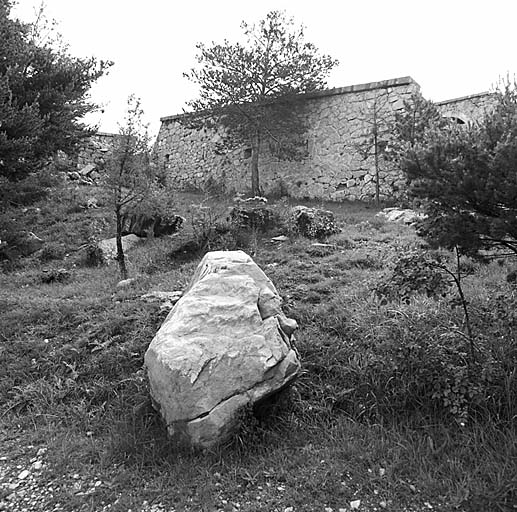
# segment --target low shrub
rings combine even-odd
[[[39,282],[44,284],[57,283],[63,283],[68,281],[71,277],[70,273],[67,269],[61,268],[55,268],[51,269],[43,269],[39,275]]]
[[[106,263],[103,251],[99,246],[98,241],[95,237],[89,237],[87,242],[84,248],[84,265],[91,267],[96,267],[104,265]]]
[[[411,251],[403,255],[396,260],[392,270],[379,281],[375,288],[375,292],[380,299],[385,302],[395,300],[400,300],[405,302],[409,302],[410,298],[416,294],[424,294],[428,297],[437,297],[444,296],[451,286],[451,280],[440,267],[441,263],[429,253],[418,251]]]
[[[39,261],[46,262],[56,260],[60,260],[64,258],[65,254],[65,249],[63,245],[55,242],[46,242],[38,254]]]

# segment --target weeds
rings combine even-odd
[[[226,207],[219,202],[203,201],[189,196],[180,209],[191,225],[173,238],[150,240],[133,251],[129,264],[138,281],[131,289],[116,290],[116,270],[105,266],[72,266],[82,261],[72,252],[93,236],[111,235],[102,207],[66,214],[70,204],[65,198],[50,212],[43,202],[18,217],[21,230],[33,223],[49,248],[0,276],[0,356],[0,424],[27,437],[32,433],[50,446],[52,470],[60,480],[66,472],[101,474],[111,485],[91,498],[91,509],[102,510],[101,500],[113,505],[112,510],[141,509],[143,500],[156,500],[178,510],[220,509],[238,502],[241,510],[284,510],[290,506],[300,511],[346,508],[351,500],[361,498],[362,506],[399,510],[431,504],[435,510],[506,510],[515,503],[517,388],[517,289],[504,281],[505,265],[471,266],[474,277],[462,282],[471,313],[472,327],[479,356],[469,368],[461,309],[451,306],[447,287],[427,264],[430,257],[413,251],[420,245],[410,228],[369,221],[376,211],[365,207],[328,205],[343,232],[329,237],[326,246],[315,246],[302,236],[276,245],[258,230],[232,229],[225,217]],[[186,241],[209,241],[204,250],[244,247],[251,252],[284,297],[286,313],[301,325],[296,341],[305,369],[288,397],[259,411],[245,411],[239,436],[230,444],[205,453],[195,453],[172,444],[150,401],[142,365],[145,350],[166,314],[156,305],[140,302],[139,296],[153,289],[178,290],[185,288],[201,255],[199,248],[185,260],[169,255]],[[39,280],[42,259],[70,272],[67,281],[43,284]],[[79,510],[82,498],[75,496],[72,506]],[[380,272],[392,261],[393,273]]]

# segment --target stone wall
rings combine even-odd
[[[114,142],[117,136],[116,134],[99,132],[87,139],[79,151],[77,158],[77,167],[79,170],[90,164],[94,164],[98,169],[102,170],[107,162],[107,160],[113,148]]]
[[[373,142],[373,132],[376,125],[379,136],[377,147],[379,159],[380,195],[383,200],[392,197],[404,189],[404,177],[383,158],[383,150],[389,141],[389,123],[395,112],[403,107],[403,101],[419,90],[419,85],[409,77],[327,90],[305,95],[304,113],[307,130],[303,143],[306,147],[303,156],[294,161],[285,160],[274,155],[266,142],[261,145],[259,166],[262,190],[267,194],[285,194],[293,197],[335,200],[368,200],[375,197],[375,146]],[[227,192],[247,192],[250,187],[250,171],[251,149],[246,147],[225,151],[220,149],[221,134],[206,128],[194,130],[181,125],[182,115],[163,118],[155,147],[157,162],[175,186],[181,189],[207,190],[214,186]]]
[[[488,92],[484,92],[476,94],[438,102],[436,104],[443,116],[456,119],[461,124],[467,124],[481,120],[486,111],[493,107],[495,102],[496,96]]]
[[[394,79],[327,90],[305,95],[301,112],[307,129],[300,142],[303,147],[297,158],[289,160],[278,157],[267,141],[261,144],[259,164],[261,187],[266,195],[288,195],[292,197],[331,200],[370,200],[375,197],[378,168],[380,199],[391,199],[401,195],[405,189],[406,181],[401,172],[384,157],[384,150],[390,143],[390,123],[398,110],[403,108],[405,100],[421,89],[411,77]],[[250,175],[251,147],[230,149],[220,146],[225,133],[207,128],[191,129],[182,124],[183,115],[163,117],[154,150],[156,163],[174,187],[180,190],[220,191],[228,193],[249,192],[251,179]],[[494,94],[482,93],[436,103],[443,115],[467,123],[478,120],[494,101]],[[91,139],[79,155],[78,168],[92,162],[102,169],[115,140],[115,134],[99,133]],[[375,130],[378,135],[377,146],[372,142]]]

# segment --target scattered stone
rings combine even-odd
[[[145,363],[148,373],[152,398],[164,418],[171,436],[179,436],[193,446],[210,447],[226,439],[236,430],[239,413],[242,409],[275,394],[292,382],[300,371],[300,363],[290,335],[281,329],[281,323],[288,325],[280,307],[281,300],[273,284],[248,255],[241,251],[219,251],[207,253],[197,268],[189,286],[157,333],[145,355]]]
[[[271,238],[272,243],[273,242],[284,242],[289,240],[289,238],[288,237],[284,235],[282,235]]]
[[[275,225],[275,214],[272,209],[263,205],[243,204],[230,209],[230,219],[233,225],[245,229],[257,229],[262,231],[266,231]]]
[[[37,461],[32,464],[34,470],[40,470],[42,467],[43,466],[43,462],[41,461]]]
[[[96,165],[94,164],[89,164],[85,166],[82,169],[78,171],[79,175],[83,177],[89,177],[90,174],[97,169]]]
[[[107,262],[116,258],[117,252],[116,241],[116,237],[102,240],[97,242],[97,246],[101,253],[103,259]],[[122,245],[124,252],[128,251],[143,239],[133,234],[122,236]]]
[[[122,280],[117,283],[116,287],[117,289],[121,289],[129,287],[136,283],[137,279],[138,278],[127,278],[129,279]]]
[[[23,470],[20,474],[19,472],[18,478],[19,480],[23,480],[27,478],[29,476],[30,472],[29,470]]]
[[[288,318],[282,315],[279,315],[278,319],[281,330],[289,336],[291,336],[298,327],[296,320]]]
[[[293,230],[308,238],[323,239],[333,234],[337,234],[341,231],[335,222],[334,216],[331,211],[301,206],[295,206],[291,212],[291,221]]]
[[[87,199],[86,203],[85,204],[86,209],[96,209],[100,207],[100,206],[98,203],[98,199],[94,197]]]
[[[153,291],[148,293],[141,296],[141,299],[147,302],[160,302],[163,309],[168,308],[168,309],[172,308],[175,303],[180,299],[183,294],[183,291],[174,291],[170,292],[162,291]]]
[[[248,198],[243,198],[238,193],[234,199],[234,202],[239,203],[267,203],[268,199],[265,197],[260,196],[256,196]]]
[[[150,236],[159,237],[167,235],[171,235],[179,231],[186,219],[178,215],[169,216],[165,216],[142,213],[129,213],[123,216],[122,221],[123,228],[122,231],[123,235],[133,234],[142,237],[146,237]]]
[[[337,247],[333,244],[321,243],[316,242],[311,244],[312,247],[325,248],[334,248]]]
[[[355,500],[350,502],[350,508],[353,510],[359,509],[361,502],[361,500]]]
[[[386,208],[377,214],[376,213],[376,217],[384,219],[388,222],[393,222],[407,224],[409,225],[414,223],[425,218],[426,216],[411,209],[402,209],[394,207],[395,208]]]
[[[78,171],[72,171],[67,173],[69,179],[73,181],[76,181],[81,179],[81,176]]]

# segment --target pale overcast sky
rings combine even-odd
[[[140,97],[153,135],[158,131],[160,117],[181,113],[186,101],[195,97],[197,90],[181,75],[195,64],[195,43],[221,42],[225,38],[235,42],[241,35],[240,21],[256,22],[272,9],[282,9],[306,26],[306,38],[324,52],[339,60],[340,64],[329,78],[329,88],[410,75],[419,83],[425,96],[435,101],[486,91],[502,76],[517,72],[517,0],[276,0],[146,0],[45,0],[47,15],[55,20],[73,55],[82,57],[93,56],[114,61],[114,67],[92,89],[92,99],[104,106],[104,114],[89,120],[98,124],[101,131],[116,132],[125,108],[127,98],[132,92]],[[13,15],[27,21],[34,19],[34,13],[41,0],[19,0]]]

